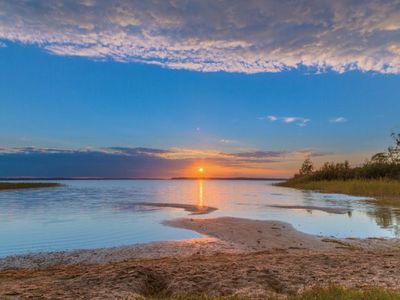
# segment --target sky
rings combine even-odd
[[[349,160],[353,164],[359,164],[376,152],[384,150],[390,143],[390,132],[400,130],[400,3],[396,1],[302,1],[220,0],[108,1],[96,0],[12,1],[0,0],[0,177],[149,177],[196,176],[198,167],[204,167],[207,176],[234,176],[285,177],[293,175],[305,158],[310,157],[317,165],[325,161]]]

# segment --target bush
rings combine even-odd
[[[346,161],[341,163],[327,162],[319,169],[313,172],[313,165],[309,158],[306,159],[299,170],[299,174],[295,175],[296,180],[307,181],[307,180],[316,181],[344,180],[363,179],[389,179],[400,180],[400,134],[392,134],[392,135],[394,141],[394,145],[389,147],[387,151],[375,154],[361,167],[350,167],[349,161]]]

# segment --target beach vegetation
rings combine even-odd
[[[400,197],[400,134],[396,134],[392,133],[393,143],[386,151],[374,154],[370,159],[360,166],[351,166],[348,161],[340,162],[326,162],[319,168],[314,170],[313,162],[308,158],[304,161],[297,174],[292,178],[284,182],[277,184],[282,186],[333,193],[342,193],[376,198],[389,204],[399,203]]]

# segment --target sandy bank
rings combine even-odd
[[[276,250],[253,252],[234,253],[194,254],[190,256],[175,256],[156,259],[132,259],[121,262],[113,262],[104,264],[78,265],[60,265],[40,270],[28,269],[12,270],[0,272],[0,299],[138,299],[139,295],[146,296],[195,294],[205,294],[211,296],[226,296],[233,295],[264,299],[269,296],[281,296],[295,294],[314,287],[324,287],[335,285],[357,288],[370,287],[382,287],[392,289],[398,289],[400,285],[400,251],[375,252],[340,248],[326,252],[303,250]]]

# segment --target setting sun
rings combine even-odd
[[[202,167],[201,167],[198,169],[199,173],[203,173],[204,172],[204,168]]]

